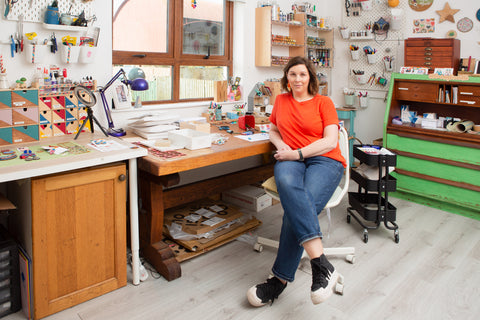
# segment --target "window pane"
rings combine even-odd
[[[169,0],[113,0],[113,50],[122,51],[151,52],[157,52],[164,53],[168,51],[168,6]]]
[[[116,74],[120,68],[123,68],[128,76],[135,73],[131,70],[138,67],[142,70],[149,85],[149,89],[145,91],[130,91],[132,98],[132,102],[135,102],[138,95],[143,102],[148,101],[164,101],[172,99],[172,66],[134,65],[115,65],[113,68],[113,74]]]
[[[214,94],[214,82],[217,81],[227,80],[228,76],[228,68],[224,66],[182,66],[180,69],[180,99],[212,98]]]
[[[225,0],[207,0],[195,1],[195,3],[191,0],[184,0],[183,13],[183,54],[215,55],[224,55],[225,23]]]

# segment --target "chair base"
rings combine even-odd
[[[345,255],[345,260],[353,264],[355,261],[355,247],[341,247],[339,248],[324,248],[324,254],[327,256],[334,256]],[[262,252],[263,250],[263,246],[266,246],[278,249],[279,243],[277,241],[262,237],[257,237],[257,240],[253,247],[255,251]],[[307,257],[306,251],[301,258]]]

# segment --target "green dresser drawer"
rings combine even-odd
[[[398,150],[416,154],[466,163],[480,166],[480,149],[466,147],[448,144],[428,141],[398,136],[393,134],[387,134],[387,143],[386,147],[389,149]]]

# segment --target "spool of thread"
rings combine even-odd
[[[473,131],[478,132],[480,132],[480,125],[474,125],[473,127]]]
[[[473,121],[467,120],[466,120],[459,122],[457,125],[458,130],[461,132],[467,132],[467,131],[472,129],[474,125]]]

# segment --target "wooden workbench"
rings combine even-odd
[[[273,175],[273,164],[271,160],[271,152],[275,149],[269,141],[250,142],[231,136],[224,145],[214,145],[210,148],[195,150],[179,150],[187,155],[166,161],[152,155],[146,156],[139,160],[139,181],[140,195],[142,202],[142,211],[140,221],[140,234],[141,250],[146,259],[151,263],[160,274],[170,281],[182,276],[180,265],[170,247],[162,241],[162,236],[164,221],[164,211],[168,209],[213,195],[218,194],[225,190],[264,180]],[[195,169],[202,168],[259,155],[263,155],[263,161],[259,166],[188,184],[177,186],[180,182],[180,173]],[[241,131],[233,125],[229,125],[236,132]],[[218,128],[212,127],[212,132],[218,132]]]

